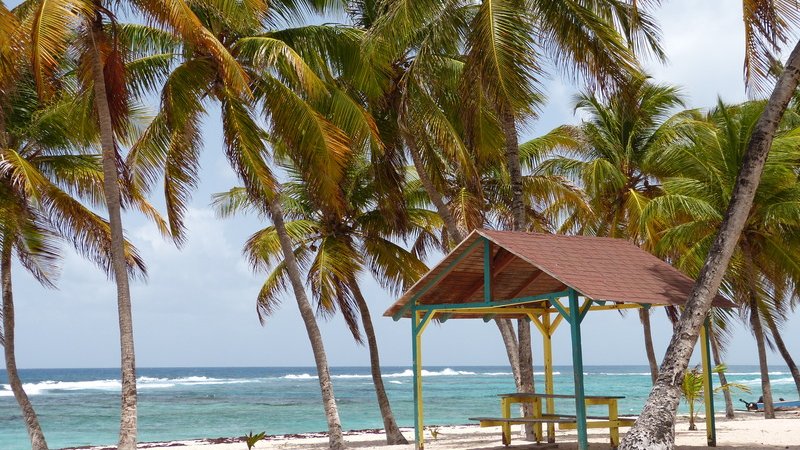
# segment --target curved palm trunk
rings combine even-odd
[[[375,333],[367,303],[354,276],[350,281],[350,286],[360,311],[362,323],[367,339],[370,357],[370,361],[371,373],[381,414],[384,424],[384,428],[388,445],[408,444],[407,440],[400,431],[392,412],[389,400],[386,393],[381,373],[379,354]]]
[[[507,319],[495,318],[495,322],[502,337],[506,350],[508,359],[511,366],[516,388],[520,390],[521,382],[519,372],[519,349],[516,335],[511,320]]]
[[[787,348],[783,340],[779,329],[773,317],[767,317],[766,320],[776,346],[784,360],[789,368],[796,386],[799,397],[800,395],[800,371],[797,366]]]
[[[3,327],[2,344],[3,344],[8,381],[15,398],[21,409],[22,413],[31,442],[31,450],[47,450],[48,447],[36,413],[24,389],[17,369],[15,355],[15,317],[13,300],[11,267],[12,247],[11,241],[8,237],[3,243],[0,258],[0,273],[2,280],[2,313]]]
[[[763,328],[761,322],[758,304],[758,300],[755,295],[751,294],[749,302],[750,312],[750,323],[757,345],[759,363],[761,375],[761,383],[764,408],[764,415],[765,419],[774,419],[775,415],[770,383],[765,340]]]
[[[711,334],[710,339],[711,348],[715,366],[719,366],[723,364],[718,340],[715,335]],[[735,415],[732,397],[729,389],[724,389],[722,390],[725,402],[726,418],[733,419]],[[721,386],[727,385],[727,379],[724,371],[719,371],[718,374]]]
[[[99,124],[106,205],[108,210],[111,235],[111,262],[117,289],[117,296],[121,351],[121,412],[119,442],[118,446],[120,450],[135,450],[137,438],[137,394],[134,341],[129,283],[124,250],[124,240],[121,213],[121,200],[118,179],[117,161],[114,134],[106,90],[103,58],[97,45],[104,35],[102,19],[98,16],[92,23],[92,61],[95,107]]]
[[[343,436],[341,423],[336,403],[326,355],[320,331],[310,303],[307,297],[303,283],[301,273],[293,252],[291,240],[286,229],[281,208],[279,204],[279,197],[278,194],[270,204],[270,214],[280,243],[293,291],[307,332],[314,356],[328,426],[329,438],[329,449],[334,450],[341,450],[346,448]]]
[[[673,336],[661,366],[658,379],[650,394],[641,415],[621,443],[621,450],[638,449],[671,449],[674,445],[674,427],[675,415],[680,399],[680,381],[687,367],[702,325],[710,309],[712,300],[717,292],[749,213],[767,156],[780,120],[800,81],[800,41],[790,55],[766,106],[753,131],[732,195],[728,210],[687,303],[680,322]]]
[[[416,171],[431,201],[445,224],[450,239],[456,243],[460,243],[464,238],[459,229],[457,224],[445,202],[425,170],[419,151],[414,142],[410,137],[406,135],[405,139]],[[516,387],[518,391],[524,392],[523,377],[521,372],[519,346],[510,320],[497,318],[495,322],[501,334],[508,356]],[[531,436],[530,426],[526,426],[526,436]],[[530,378],[533,385],[532,375],[533,371],[531,367]],[[525,407],[530,408],[527,404]]]
[[[445,202],[442,196],[436,188],[426,171],[417,147],[412,139],[408,137],[405,140],[407,145],[416,171],[430,199],[444,223],[447,229],[448,235],[455,245],[461,242],[464,238],[459,229],[457,224]]]
[[[505,153],[512,191],[512,231],[523,231],[526,225],[523,195],[523,184],[519,154],[519,145],[516,124],[514,115],[507,110],[502,113],[502,122],[506,146]],[[518,373],[519,383],[517,387],[519,392],[535,392],[533,373],[530,324],[525,320],[518,320],[517,324],[519,361]],[[525,430],[526,438],[533,438],[533,430],[531,424],[525,424]],[[523,415],[531,415],[530,405],[523,403]]]
[[[638,312],[643,329],[644,339],[646,352],[650,368],[651,376],[651,381],[654,385],[658,376],[658,365],[653,345],[650,317],[649,309],[639,308]]]
[[[518,329],[518,340],[519,366],[518,370],[520,382],[517,388],[519,392],[530,393],[535,393],[533,370],[531,332],[530,323],[523,319],[518,319],[517,323]],[[533,416],[533,411],[532,406],[528,403],[522,403],[522,410],[523,416],[528,417]],[[526,439],[530,440],[534,439],[534,432],[531,424],[525,424],[524,429]]]

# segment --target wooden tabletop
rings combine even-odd
[[[553,398],[570,399],[574,399],[575,395],[557,394],[529,393],[509,393],[507,394],[498,394],[499,397],[504,398],[516,397],[521,398]],[[622,399],[626,397],[622,396],[606,396],[586,395],[585,398],[588,399]]]

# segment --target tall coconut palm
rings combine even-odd
[[[192,8],[202,27],[210,30],[249,81],[247,92],[242,92],[234,82],[218,75],[227,72],[227,61],[211,60],[203,48],[186,45],[165,55],[153,75],[142,79],[143,88],[152,88],[162,82],[160,111],[128,156],[133,179],[148,190],[163,174],[168,214],[174,234],[182,236],[184,210],[197,181],[199,163],[200,125],[208,103],[214,101],[220,105],[225,154],[253,200],[264,205],[263,213],[271,217],[286,261],[287,271],[314,353],[329,432],[330,448],[344,448],[342,429],[320,332],[304,289],[300,270],[291,250],[291,239],[285,228],[278,194],[281,190],[265,158],[269,151],[265,138],[292,156],[317,201],[338,212],[342,207],[339,184],[353,142],[366,138],[363,111],[329,81],[323,50],[346,56],[351,34],[333,26],[304,26],[283,30],[269,28],[288,14],[302,16],[305,7],[313,7],[312,2],[288,2],[271,4],[271,9],[258,2],[232,2],[223,4],[193,3]],[[258,118],[259,111],[266,121],[267,129],[262,130]],[[325,112],[340,121],[341,127],[326,118]]]
[[[391,216],[386,217],[378,207],[379,196],[373,175],[365,157],[351,163],[342,186],[348,206],[344,215],[331,214],[318,206],[295,172],[294,181],[284,184],[283,210],[288,220],[286,227],[293,241],[293,252],[306,276],[319,313],[325,315],[340,311],[357,341],[361,342],[357,315],[365,332],[370,355],[371,371],[388,445],[407,443],[396,424],[382,380],[377,342],[368,306],[358,282],[359,275],[368,272],[386,289],[397,293],[407,288],[428,270],[415,253],[424,252],[429,245],[438,243],[437,232],[441,225],[440,218],[431,211],[414,207],[414,191],[408,192],[406,212],[410,222],[405,227],[408,233],[397,229]],[[268,227],[256,233],[248,240],[244,251],[254,268],[271,270],[258,296],[259,312],[264,319],[277,308],[281,293],[287,285],[287,265],[282,255],[275,227]],[[245,206],[254,209],[242,188],[214,196],[218,214],[226,216]],[[392,240],[414,238],[413,251],[408,251]]]
[[[643,219],[653,224],[653,228],[666,227],[659,239],[656,250],[671,257],[677,266],[689,274],[697,274],[713,241],[733,189],[738,169],[754,126],[764,109],[764,102],[751,102],[736,106],[720,104],[708,114],[707,120],[711,125],[711,130],[702,130],[686,145],[679,145],[667,152],[667,157],[680,167],[680,175],[664,181],[665,195],[650,202],[643,211]],[[733,255],[733,261],[723,280],[726,287],[722,293],[737,302],[748,316],[748,321],[757,344],[766,418],[774,418],[767,360],[765,322],[776,321],[776,284],[780,285],[785,279],[796,280],[800,272],[795,259],[800,253],[795,236],[800,220],[793,210],[800,206],[800,186],[797,182],[798,156],[800,129],[781,131],[775,138],[752,207]]]
[[[591,93],[583,93],[576,98],[576,109],[588,114],[588,118],[580,126],[570,127],[576,139],[562,142],[562,155],[557,154],[540,163],[543,170],[565,176],[580,184],[586,192],[591,209],[590,215],[574,215],[565,225],[583,234],[627,239],[647,249],[649,242],[646,229],[640,234],[639,219],[643,208],[650,200],[661,194],[660,179],[675,172],[661,157],[665,148],[692,128],[683,114],[673,115],[684,103],[676,87],[655,84],[642,77],[636,76],[623,81],[605,100]],[[653,384],[658,374],[658,364],[653,347],[649,311],[641,308],[638,313],[643,326],[645,346]]]
[[[680,382],[687,367],[699,335],[699,331],[711,307],[711,302],[718,290],[747,220],[765,164],[781,119],[800,82],[800,41],[798,41],[786,61],[784,69],[778,77],[761,116],[755,125],[747,149],[742,158],[739,173],[714,242],[707,254],[705,262],[660,367],[659,377],[649,396],[643,411],[620,445],[623,450],[654,448],[671,448],[674,444],[674,419],[680,399]],[[749,87],[756,92],[764,92],[769,84],[770,69],[778,58],[782,46],[788,42],[791,36],[790,30],[800,23],[800,15],[794,2],[779,0],[756,1],[743,0],[745,35],[745,74]]]
[[[41,95],[46,99],[54,91],[60,77],[59,71],[65,54],[71,49],[79,55],[78,74],[84,89],[92,94],[95,115],[91,119],[99,130],[104,178],[104,196],[109,216],[112,240],[111,250],[113,273],[117,289],[117,297],[121,355],[121,406],[119,448],[129,450],[135,449],[137,437],[137,400],[135,358],[129,282],[125,264],[123,230],[121,212],[124,200],[117,180],[126,179],[119,154],[120,138],[124,137],[130,105],[125,77],[125,62],[119,45],[114,9],[124,5],[118,2],[67,0],[50,1],[28,0],[17,8],[24,13],[23,25],[28,31],[31,43],[30,60],[35,81]],[[245,77],[237,65],[231,63],[232,57],[200,22],[183,0],[167,2],[147,1],[124,4],[153,21],[179,34],[189,42],[206,51],[210,59],[224,64],[225,70],[220,72],[220,78],[237,87],[238,91],[247,91]]]
[[[657,41],[657,29],[645,11],[625,2],[595,2],[588,6],[577,2],[527,2],[511,0],[485,0],[476,5],[469,4],[470,16],[451,14],[452,9],[467,9],[466,2],[406,1],[393,2],[385,15],[378,20],[376,35],[402,49],[404,44],[412,41],[429,18],[459,18],[468,58],[461,82],[466,135],[479,131],[485,122],[482,114],[473,114],[485,107],[491,110],[501,125],[506,162],[511,182],[513,229],[524,229],[525,207],[517,131],[518,123],[532,117],[543,97],[538,90],[538,82],[542,77],[542,55],[553,56],[557,66],[569,72],[583,74],[604,84],[626,72],[634,70],[633,50],[650,50],[662,57]],[[507,347],[518,347],[519,356],[512,359],[512,368],[517,369],[514,360],[521,362],[524,372],[516,377],[523,384],[517,387],[526,392],[533,389],[533,374],[530,351],[530,328],[528,322],[518,322],[519,345],[506,339]],[[624,36],[614,29],[616,23],[625,31]],[[441,207],[435,192],[432,198],[440,211]]]
[[[4,348],[6,367],[10,386],[21,409],[33,450],[47,449],[46,441],[33,407],[25,392],[16,366],[15,343],[15,318],[12,282],[12,258],[15,252],[21,264],[44,286],[54,287],[53,280],[57,274],[58,244],[61,239],[70,241],[79,252],[110,272],[110,232],[108,223],[72,197],[71,192],[95,202],[102,198],[102,173],[96,155],[84,154],[71,149],[81,145],[80,128],[71,123],[80,104],[73,99],[60,100],[49,105],[38,103],[30,78],[23,78],[14,83],[14,87],[4,92],[0,128],[0,254],[0,272],[2,276],[2,333],[0,340]],[[128,270],[144,272],[144,265],[133,248],[126,244],[126,265]]]

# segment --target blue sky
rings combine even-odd
[[[211,111],[206,121],[201,184],[188,211],[189,242],[180,250],[161,238],[153,226],[134,214],[124,217],[127,234],[146,260],[150,274],[147,282],[134,282],[132,290],[137,363],[140,367],[169,366],[312,366],[314,360],[293,298],[286,296],[279,311],[262,328],[255,313],[255,298],[265,274],[253,274],[241,255],[242,242],[261,225],[256,218],[216,219],[209,206],[211,194],[238,184],[224,157],[217,111]],[[17,355],[19,367],[116,367],[119,363],[115,286],[96,268],[67,249],[57,290],[43,289],[17,265],[13,268],[17,311]],[[690,107],[712,107],[718,96],[730,103],[747,99],[741,75],[744,41],[740,1],[700,2],[687,0],[666,2],[657,14],[664,32],[663,44],[670,59],[666,65],[647,64],[656,81],[682,86]],[[453,321],[429,327],[424,340],[424,362],[429,365],[501,365],[508,364],[496,326],[478,321]],[[611,311],[589,314],[584,324],[584,364],[647,364],[637,314],[623,316]],[[383,365],[410,365],[410,323],[406,320],[395,322],[381,314],[395,299],[364,278],[365,292],[376,327]],[[544,84],[549,100],[539,120],[526,129],[523,140],[545,132],[558,125],[578,122],[571,103],[576,87],[556,76]],[[330,366],[368,366],[367,349],[354,344],[340,317],[321,324]],[[728,364],[757,364],[756,350],[751,335],[739,324],[728,350]],[[655,347],[660,358],[670,338],[671,328],[662,310],[656,310],[653,320]],[[570,364],[569,335],[565,327],[554,338],[555,364]],[[794,355],[800,358],[799,319],[796,314],[785,326],[785,338]],[[534,361],[541,363],[540,341],[534,337]],[[780,355],[772,354],[770,363],[783,365]]]

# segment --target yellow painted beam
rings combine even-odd
[[[554,394],[553,364],[552,357],[552,335],[558,323],[560,322],[561,316],[557,314],[557,318],[555,322],[551,321],[551,317],[549,313],[545,313],[542,317],[543,360],[545,375],[545,393],[550,395]],[[555,427],[552,423],[547,426],[548,443],[555,443]],[[554,398],[546,398],[546,410],[547,414],[555,414]]]
[[[421,337],[422,333],[420,313],[415,311],[413,319],[415,324],[414,346],[415,344],[414,376],[416,381],[415,386],[415,393],[417,421],[415,431],[416,436],[415,445],[416,450],[424,450],[424,413],[422,391],[422,356]]]

